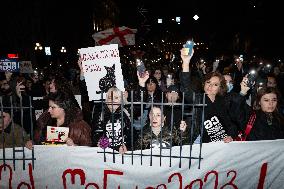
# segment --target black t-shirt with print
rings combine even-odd
[[[230,121],[227,115],[225,115],[225,110],[224,106],[221,106],[224,104],[222,99],[217,97],[216,98],[214,102],[210,102],[212,101],[207,97],[206,96],[206,101],[207,105],[205,108],[203,127],[204,131],[203,132],[203,142],[212,142],[221,141],[226,137],[231,135],[230,128]]]

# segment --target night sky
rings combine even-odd
[[[119,20],[118,24],[133,27],[131,28],[144,29],[141,25],[144,20],[142,16],[138,11],[139,6],[147,10],[144,14],[147,19],[145,24],[151,25],[148,28],[150,32],[141,37],[148,38],[155,38],[163,36],[162,34],[168,31],[178,40],[184,36],[191,35],[201,41],[214,44],[219,49],[225,48],[229,40],[238,32],[242,37],[251,39],[253,47],[261,53],[266,53],[270,55],[281,55],[283,50],[282,44],[284,43],[283,30],[281,26],[283,18],[279,1],[257,0],[238,1],[236,0],[228,1],[182,0],[169,1],[155,0],[136,1],[120,0],[114,0],[120,10]],[[33,46],[35,41],[46,41],[44,45],[65,46],[75,48],[85,47],[94,45],[91,35],[93,34],[92,16],[92,12],[98,0],[76,1],[35,0],[31,1],[11,0],[6,2],[2,1],[0,3],[1,8],[0,17],[1,24],[0,43],[0,50],[1,56],[8,52],[16,51],[19,49]],[[157,18],[162,18],[170,20],[176,16],[181,16],[181,25],[177,26],[172,26],[171,24],[157,25]],[[192,19],[194,14],[198,14],[200,18],[197,22]]]
[[[192,1],[179,0],[171,1],[163,1],[159,0],[155,1],[142,1],[129,3],[130,6],[135,4],[139,7],[143,6],[149,12],[144,14],[149,16],[155,23],[157,18],[173,18],[176,16],[181,16],[181,24],[177,30],[177,35],[183,35],[190,34],[202,41],[209,43],[214,43],[214,47],[222,49],[227,47],[227,44],[236,33],[240,33],[241,39],[250,39],[252,47],[260,54],[266,54],[271,56],[278,55],[282,56],[284,48],[281,46],[284,42],[284,29],[280,27],[284,17],[281,8],[279,1],[257,0],[236,1],[238,0],[223,1],[225,0],[213,1],[198,0]],[[130,25],[135,25],[135,21],[129,19],[129,14],[124,10],[121,17]],[[118,0],[118,4],[122,7],[126,7],[126,2],[122,0]],[[191,18],[196,14],[198,14],[200,18],[197,22]],[[138,20],[142,18],[141,14],[138,18]],[[130,10],[133,14],[136,11]],[[156,28],[152,25],[151,29]],[[160,32],[163,28],[159,28]]]

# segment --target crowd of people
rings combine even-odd
[[[64,75],[57,73],[40,78],[38,74],[25,75],[8,72],[2,72],[0,77],[1,107],[0,134],[1,147],[25,146],[32,150],[33,145],[64,144],[71,146],[89,146],[105,148],[109,147],[121,153],[133,150],[155,148],[171,148],[172,146],[223,141],[227,143],[240,139],[240,134],[245,135],[246,141],[284,139],[284,120],[283,87],[279,85],[279,81],[283,81],[284,77],[283,68],[275,64],[268,71],[265,65],[245,64],[242,59],[236,58],[229,66],[221,68],[222,62],[215,62],[210,65],[197,61],[193,61],[194,52],[188,54],[181,50],[182,69],[177,72],[168,72],[165,76],[163,68],[149,69],[141,74],[137,72],[137,83],[130,87],[126,86],[126,91],[121,91],[115,86],[111,86],[108,90],[105,99],[98,103],[89,100],[82,65],[82,59],[78,59],[78,87],[81,97],[81,107],[74,95],[74,82],[70,82]],[[52,142],[48,141],[48,126],[68,128],[69,132],[63,141]],[[37,119],[34,108],[28,108],[39,104],[34,102],[30,103],[33,97],[43,97],[39,106],[43,109],[43,113]],[[253,77],[250,71],[253,67],[257,70],[258,76]],[[248,122],[252,126],[248,132]]]

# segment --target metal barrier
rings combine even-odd
[[[179,158],[179,167],[181,167],[182,159],[189,159],[189,167],[190,169],[192,159],[199,159],[199,169],[202,157],[201,154],[202,145],[202,141],[203,127],[200,127],[201,140],[199,144],[200,149],[198,157],[192,157],[193,134],[193,128],[202,125],[201,122],[199,125],[195,125],[195,119],[196,109],[201,108],[202,110],[202,124],[204,121],[204,109],[206,105],[205,102],[205,94],[203,95],[203,99],[201,104],[185,104],[184,94],[182,94],[182,103],[164,103],[163,98],[164,94],[162,92],[162,100],[159,104],[153,101],[153,95],[150,102],[143,102],[143,93],[141,92],[141,102],[134,102],[133,90],[131,93],[131,102],[124,102],[122,91],[121,94],[121,100],[120,104],[121,116],[121,124],[124,125],[123,120],[123,111],[128,105],[130,109],[131,131],[131,149],[134,149],[134,134],[135,129],[133,125],[134,119],[133,113],[134,109],[134,105],[140,105],[140,115],[143,116],[144,105],[148,105],[152,108],[157,105],[161,107],[162,116],[164,112],[163,106],[170,106],[172,111],[171,116],[170,135],[173,136],[173,111],[175,106],[179,106],[181,111],[183,121],[188,117],[190,121],[190,128],[189,135],[187,136],[190,140],[189,144],[190,146],[190,151],[188,152],[188,156],[182,156],[182,146],[183,148],[182,140],[182,136],[180,136],[180,156],[172,156],[172,138],[171,136],[170,149],[165,149],[160,147],[160,154],[152,154],[152,137],[153,133],[151,131],[151,145],[150,149],[151,151],[150,155],[143,153],[142,145],[139,153],[137,153],[137,149],[133,151],[133,150],[127,152],[122,155],[122,159],[121,163],[124,164],[124,156],[131,156],[132,163],[133,165],[133,156],[140,155],[141,164],[142,166],[142,159],[146,156],[150,156],[150,166],[152,166],[152,156],[160,157],[160,167],[162,162],[162,157],[166,157],[170,158],[170,168],[171,166],[171,158]],[[103,95],[100,102],[95,102],[95,106],[92,113],[92,119],[94,119],[94,113],[98,108],[98,106],[102,106],[99,108],[102,112],[102,120],[99,121],[104,122],[104,111],[105,105],[113,106],[118,104],[110,103],[106,103],[103,99]],[[114,113],[112,107],[111,117],[112,129],[113,134],[114,132]],[[113,148],[111,153],[113,156],[113,163],[116,163],[115,154],[119,153]],[[103,151],[98,153],[104,153],[104,161],[106,162],[106,154],[111,152],[106,152],[102,147]],[[169,155],[163,155],[162,150],[170,150]],[[143,129],[140,129],[140,139],[142,143]],[[189,107],[191,111],[189,112],[185,112],[185,107]],[[160,146],[162,146],[162,132],[160,135]],[[193,96],[193,102],[195,102],[195,93]],[[94,123],[98,122],[98,120],[91,121]],[[141,125],[143,124],[141,118],[140,120]],[[122,130],[122,137],[123,135],[123,128]],[[101,128],[100,130],[97,132],[101,132]],[[112,138],[112,142],[115,140]],[[113,92],[112,95],[113,98]]]
[[[165,103],[163,100],[159,103],[153,101],[153,95],[151,102],[143,102],[143,93],[141,93],[141,101],[137,102],[134,102],[134,95],[132,90],[130,96],[131,102],[124,102],[123,93],[120,94],[122,95],[120,106],[121,110],[124,110],[127,106],[130,110],[129,117],[131,124],[131,149],[122,155],[122,164],[124,164],[124,156],[131,156],[131,160],[133,165],[133,156],[140,156],[141,166],[143,157],[150,156],[150,166],[152,166],[152,157],[160,157],[160,167],[162,163],[162,157],[166,157],[169,158],[169,167],[171,167],[171,162],[172,158],[179,159],[179,167],[182,167],[182,159],[188,159],[189,163],[189,169],[191,166],[191,161],[195,159],[199,160],[199,169],[202,157],[201,153],[202,149],[202,139],[203,127],[200,128],[201,139],[199,145],[199,157],[192,157],[193,133],[193,128],[198,127],[203,124],[195,125],[195,116],[197,108],[202,110],[202,124],[204,121],[205,95],[203,95],[202,103],[198,104],[185,104],[184,94],[182,94],[182,99],[180,103]],[[152,137],[153,133],[151,131],[151,141],[150,154],[144,153],[141,144],[141,148],[135,151],[134,134],[136,131],[133,125],[134,121],[134,106],[140,106],[140,114],[143,115],[145,106],[147,105],[152,108],[157,105],[161,107],[161,113],[164,114],[164,107],[167,106],[171,108],[170,135],[171,136],[169,148],[161,148],[162,144],[162,131],[161,129],[160,142],[160,154],[152,154]],[[180,156],[172,155],[173,127],[174,111],[174,107],[179,107],[182,120],[188,119],[191,126],[187,136],[189,140],[190,150],[186,156],[182,156],[183,144],[183,138],[182,133],[179,137],[180,141],[179,145],[180,151]],[[11,109],[12,125],[12,131],[13,133],[15,124],[14,119],[14,113],[17,112],[17,115],[20,115],[20,125],[24,131],[24,111],[26,116],[29,111],[30,120],[33,120],[34,114],[32,103],[32,99],[30,96],[28,106],[24,106],[21,98],[17,105],[10,96],[9,100],[9,106],[3,106],[3,97],[0,97],[1,117],[4,109]],[[26,161],[31,161],[34,169],[34,162],[36,159],[34,156],[34,149],[32,149],[32,156],[27,158],[25,152],[26,150],[24,142],[24,135],[22,132],[22,136],[21,150],[17,150],[13,139],[13,159],[7,159],[5,153],[5,143],[4,131],[1,132],[1,147],[3,151],[1,160],[4,165],[7,160],[12,161],[14,170],[16,169],[16,161],[23,161],[23,168],[25,171]],[[100,108],[103,122],[104,116],[106,102],[103,98],[103,94],[102,93],[101,100],[94,103],[92,114],[92,121],[95,122],[94,117],[94,113]],[[101,153],[104,155],[104,160],[106,163],[106,153],[111,153],[113,157],[113,163],[117,163],[115,157],[118,152],[113,148],[112,152],[107,152],[104,148]],[[33,121],[31,121],[30,126],[31,128],[30,139],[33,140],[33,135],[34,128]],[[114,134],[114,115],[112,111],[111,120],[112,130]],[[139,139],[142,143],[142,138],[145,133],[143,133],[143,127],[139,131],[140,137]],[[124,125],[123,121],[124,119],[124,111],[121,111],[121,124]],[[21,153],[21,158],[16,157],[16,153]],[[168,151],[167,155],[162,154],[163,151]],[[195,102],[195,93],[193,96],[193,102]],[[117,104],[110,103],[112,107]],[[4,121],[2,118],[2,125],[4,125]],[[189,109],[191,111],[185,111],[185,109]],[[123,137],[123,128],[121,134]],[[115,141],[113,137],[111,141]],[[162,93],[162,100],[164,96]],[[141,125],[143,124],[141,118]]]
[[[30,96],[29,99],[29,106],[23,106],[23,102],[21,98],[20,97],[18,102],[15,102],[15,100],[13,100],[12,96],[8,97],[6,97],[6,102],[8,99],[9,103],[9,104],[5,106],[3,104],[3,98],[5,97],[0,96],[0,106],[1,110],[0,115],[2,127],[4,127],[4,123],[3,114],[4,109],[8,109],[11,113],[11,131],[13,135],[13,143],[12,147],[13,151],[13,158],[11,159],[7,159],[6,157],[6,153],[5,148],[6,148],[5,143],[4,128],[2,129],[1,134],[1,148],[3,149],[2,154],[2,158],[0,158],[3,162],[3,164],[5,164],[7,160],[12,160],[13,161],[13,165],[14,171],[16,168],[16,162],[19,161],[23,161],[23,170],[25,170],[26,165],[26,161],[32,161],[32,165],[34,169],[34,161],[36,160],[34,156],[34,149],[32,149],[32,157],[26,157],[26,151],[24,137],[24,126],[23,128],[24,122],[24,111],[28,111],[29,117],[30,115],[30,120],[34,119],[33,118],[32,111],[32,101]],[[23,132],[22,131],[21,140],[21,149],[16,149],[16,147],[20,147],[15,145],[15,139],[14,132],[15,126],[14,115],[15,113],[20,114],[20,126]],[[33,121],[30,122],[30,129],[31,133],[30,134],[31,140],[33,140],[33,131],[34,127],[33,125]],[[17,154],[17,159],[16,156],[16,152]]]

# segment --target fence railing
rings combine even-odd
[[[23,102],[21,98],[17,101],[10,96],[8,97],[4,97],[0,96],[0,107],[1,113],[0,111],[1,136],[0,136],[2,152],[2,158],[0,158],[4,165],[8,160],[13,161],[13,165],[14,171],[16,168],[16,161],[22,161],[23,169],[24,171],[26,166],[26,161],[32,161],[32,165],[34,168],[34,162],[36,159],[34,156],[34,149],[32,149],[32,157],[26,157],[25,139],[25,135],[24,120],[28,115],[30,120],[31,120],[29,124],[30,128],[30,132],[29,136],[32,141],[33,139],[33,132],[34,128],[33,121],[33,112],[32,99],[30,96],[28,100],[29,102],[28,106],[23,106]],[[6,122],[5,117],[8,119],[5,114],[5,112],[10,114],[11,119],[9,125],[11,130],[7,132],[9,132],[11,137],[5,137],[5,127],[4,123]],[[13,149],[13,158],[6,158],[6,140],[12,140],[9,147]],[[21,131],[20,136],[15,136],[15,131],[16,127],[20,127]],[[16,141],[20,141],[21,145],[20,146],[16,144]],[[3,104],[4,98],[7,103]],[[15,123],[15,117],[17,120],[18,124]],[[20,149],[15,147],[22,147]],[[16,156],[17,153],[17,158]]]
[[[141,93],[141,101],[135,101],[133,91],[131,91],[129,101],[123,98],[123,93],[121,93],[121,99],[120,103],[107,102],[102,95],[102,99],[94,102],[94,106],[92,112],[92,127],[95,133],[100,132],[106,134],[105,125],[105,121],[106,108],[111,107],[108,111],[110,114],[110,123],[112,133],[115,133],[116,125],[115,118],[118,113],[113,111],[113,107],[119,105],[121,111],[119,112],[120,116],[121,132],[122,139],[124,144],[124,130],[125,120],[129,118],[130,124],[130,131],[131,135],[130,148],[128,145],[128,151],[122,154],[121,164],[124,164],[124,156],[131,156],[131,163],[133,164],[134,156],[140,156],[140,164],[142,165],[144,157],[150,157],[150,167],[152,164],[152,157],[159,157],[161,166],[163,158],[169,158],[169,166],[170,168],[172,159],[179,159],[179,167],[182,166],[183,159],[188,159],[190,169],[192,159],[199,161],[199,169],[201,163],[202,157],[201,153],[202,149],[202,141],[203,127],[201,126],[204,121],[205,96],[204,94],[201,104],[186,104],[183,93],[180,102],[172,103],[164,102],[164,94],[162,94],[161,102],[154,102],[153,95],[150,101],[143,101],[143,93]],[[16,102],[9,96],[9,104],[3,104],[3,97],[0,97],[1,118],[3,118],[3,112],[6,110],[10,110],[11,114],[11,131],[14,137],[15,119],[22,129],[24,131],[24,120],[28,118],[30,120],[30,139],[33,140],[34,134],[34,121],[35,119],[33,101],[32,97],[29,97],[28,104],[26,101],[23,105],[22,99]],[[134,114],[140,113],[141,119],[147,108],[147,120],[149,120],[149,115],[152,108],[159,106],[163,116],[166,108],[171,117],[167,117],[169,125],[165,125],[165,126],[170,137],[168,146],[163,147],[163,135],[164,130],[161,126],[158,143],[159,143],[159,153],[153,153],[154,146],[153,145],[154,138],[153,129],[151,123],[145,126],[144,125],[143,119],[137,120]],[[5,129],[3,129],[4,119],[1,119],[0,125],[2,123],[1,140],[2,156],[0,159],[5,164],[6,161],[13,161],[13,166],[16,170],[17,161],[23,161],[23,170],[26,166],[25,161],[32,161],[33,168],[36,158],[34,155],[34,149],[32,149],[32,157],[26,157],[26,150],[24,140],[24,132],[21,133],[21,145],[17,147],[15,143],[16,138],[13,139],[11,148],[13,149],[13,158],[6,158]],[[178,144],[180,152],[179,155],[173,154],[172,153],[174,131],[177,127],[174,124],[176,110],[181,116],[179,121],[186,121],[187,125],[187,132],[178,132]],[[192,156],[192,147],[195,139],[193,138],[195,126],[200,131],[199,154],[197,157]],[[117,164],[116,155],[120,153],[114,148],[110,151],[103,148],[98,153],[104,154],[104,161],[107,162],[106,154],[112,153],[112,162]],[[143,146],[143,138],[146,134],[150,135],[150,153],[145,153]],[[196,116],[197,112],[202,113],[201,117],[202,117],[201,123],[196,123]],[[190,145],[190,150],[187,152],[183,152],[183,145]],[[137,123],[140,121],[141,128],[134,127],[134,122]],[[113,134],[110,138],[112,144],[117,136]],[[100,114],[100,120],[94,120],[97,118],[94,114]],[[140,148],[136,148],[136,144],[140,141],[141,145]],[[101,123],[102,128],[96,128],[96,124]],[[194,93],[192,102],[195,102],[195,95]],[[148,133],[144,133],[146,128],[148,126]],[[161,123],[165,122],[163,121],[161,116]],[[21,158],[19,158],[19,154],[21,154]],[[182,142],[186,140],[186,143]],[[198,109],[201,111],[196,111]],[[139,138],[134,137],[139,136]]]
[[[139,102],[133,102],[134,98],[133,91],[131,91],[130,96],[130,101],[126,102],[123,98],[123,92],[120,96],[122,97],[120,103],[107,102],[103,100],[95,102],[95,105],[93,109],[92,116],[93,123],[104,122],[104,110],[108,104],[111,108],[113,110],[113,106],[118,105],[120,106],[121,120],[121,124],[124,125],[123,121],[125,115],[122,110],[126,109],[130,109],[129,116],[131,123],[131,148],[136,150],[131,150],[123,154],[122,155],[121,163],[124,164],[124,156],[131,156],[131,160],[133,165],[133,156],[140,156],[140,161],[142,166],[142,162],[144,156],[150,156],[150,167],[152,164],[152,157],[160,157],[160,166],[162,163],[162,158],[166,157],[170,159],[170,164],[169,165],[171,168],[171,158],[179,159],[179,167],[181,167],[182,159],[189,159],[189,167],[190,169],[192,159],[199,159],[199,168],[201,161],[202,157],[201,153],[202,145],[202,141],[203,127],[200,127],[204,121],[204,107],[206,106],[205,101],[205,95],[203,95],[202,103],[198,104],[185,104],[184,94],[182,94],[182,98],[181,102],[177,103],[168,103],[163,101],[163,92],[162,95],[161,102],[154,102],[153,95],[150,102],[143,101],[143,92],[140,97],[141,97]],[[160,148],[159,154],[154,154],[152,148],[153,132],[151,132],[150,143],[150,154],[144,152],[141,144],[140,149],[135,149],[134,140],[134,134],[135,130],[134,123],[134,110],[138,110],[133,107],[136,106],[140,106],[140,116],[144,115],[145,107],[146,105],[150,109],[157,106],[161,107],[161,114],[164,115],[164,107],[167,106],[171,108],[170,124],[169,128],[170,132],[170,148],[162,148],[162,142],[163,132],[162,134],[163,129],[161,129],[160,140]],[[187,124],[191,126],[186,129],[189,129],[187,136],[183,136],[181,131],[179,138],[180,142],[179,144],[180,150],[180,156],[172,155],[172,142],[173,130],[174,110],[175,106],[179,108],[181,115],[181,120],[179,121],[187,120]],[[193,139],[194,127],[199,127],[200,133],[199,152],[199,156],[197,157],[192,156],[192,146],[194,142]],[[182,156],[182,150],[183,144],[181,139],[185,137],[189,139],[190,150],[187,156]],[[105,158],[104,159],[106,162],[106,153],[111,153],[113,156],[112,160],[114,164],[116,161],[115,154],[119,153],[113,148],[112,152],[108,152],[104,149],[98,153],[103,153]],[[195,119],[196,109],[201,109],[202,115],[201,123],[197,125]],[[101,120],[94,120],[94,114],[97,109],[102,109]],[[114,133],[115,124],[115,120],[114,116],[115,112],[111,110],[111,115],[112,133]],[[140,128],[138,131],[140,135],[139,139],[142,143],[144,132],[143,134],[144,129]],[[140,125],[144,126],[143,120],[144,119],[140,119]],[[193,94],[192,102],[195,102],[195,94]],[[165,155],[163,151],[168,151]],[[153,131],[151,125],[150,123],[151,131]],[[99,132],[101,132],[101,128],[99,128]],[[162,117],[161,118],[161,122],[163,122]],[[122,130],[122,136],[123,134],[123,128]],[[115,94],[110,94],[113,96]],[[187,109],[187,112],[184,110]],[[113,141],[114,139],[110,140]]]

